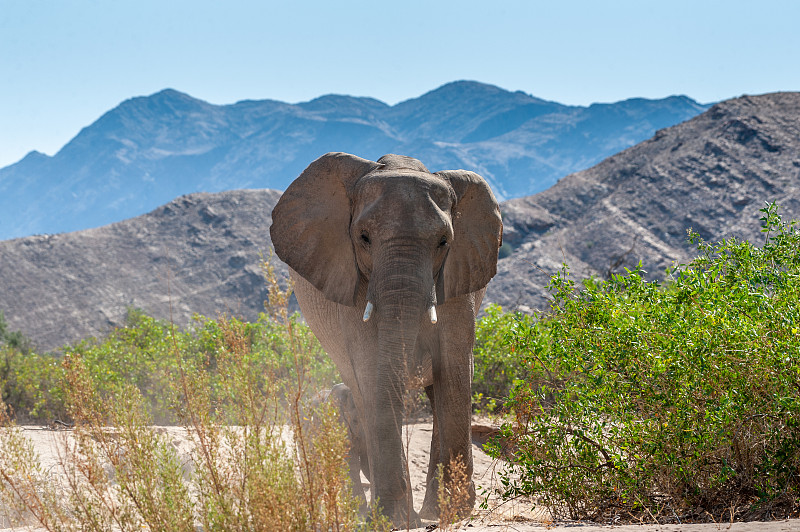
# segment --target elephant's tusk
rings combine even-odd
[[[428,310],[428,316],[429,314],[430,321],[432,324],[436,324],[438,320],[436,311],[435,306],[432,305]]]
[[[370,318],[374,309],[372,302],[368,301],[367,302],[366,307],[364,312],[363,319],[364,322],[367,322]]]

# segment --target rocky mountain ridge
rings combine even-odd
[[[272,188],[282,190],[313,160],[328,151],[345,151],[375,160],[386,153],[402,153],[424,160],[432,170],[463,168],[477,171],[487,178],[500,198],[519,197],[546,189],[565,175],[587,167],[652,135],[655,130],[693,117],[707,108],[686,97],[671,97],[660,100],[635,99],[586,107],[568,106],[480,83],[463,81],[451,83],[415,98],[391,106],[371,98],[329,95],[298,104],[267,100],[249,100],[230,105],[214,105],[173,90],[127,100],[87,127],[52,157],[33,151],[16,164],[0,169],[0,240],[34,234],[63,232],[96,227],[142,214],[181,195],[198,191],[211,192],[247,188]]]
[[[715,104],[709,111],[689,121],[657,132],[654,137],[614,156],[589,169],[568,176],[550,189],[534,196],[506,201],[502,207],[505,225],[504,238],[515,251],[500,263],[498,274],[488,289],[487,298],[508,308],[547,309],[548,296],[543,287],[564,262],[577,278],[601,277],[633,267],[640,261],[650,278],[662,278],[667,267],[689,261],[697,249],[687,241],[687,229],[691,228],[709,242],[733,236],[756,243],[763,242],[759,219],[765,203],[774,201],[781,206],[784,219],[800,219],[800,93],[776,93],[757,96],[747,96]]]
[[[544,286],[565,261],[576,278],[601,276],[641,262],[651,277],[658,278],[674,261],[687,262],[694,252],[685,239],[689,226],[710,241],[733,235],[761,242],[758,211],[766,201],[777,201],[786,218],[800,218],[800,93],[780,93],[738,98],[720,103],[692,120],[657,132],[652,138],[618,154],[585,171],[572,174],[541,194],[503,202],[504,238],[514,251],[499,261],[498,274],[489,285],[485,302],[501,303],[506,309],[545,310],[549,302]],[[269,250],[270,213],[280,193],[268,190],[243,190],[181,197],[143,216],[95,229],[60,235],[31,237],[0,242],[0,310],[4,311],[11,330],[20,330],[48,350],[90,335],[101,335],[124,322],[126,309],[133,306],[182,326],[189,324],[192,312],[213,316],[226,311],[253,320],[262,307],[266,289],[258,268],[259,252]]]

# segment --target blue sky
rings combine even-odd
[[[655,98],[682,93],[704,103],[742,95],[800,89],[800,0],[665,1],[476,0],[317,1],[185,0],[0,0],[0,167],[15,162],[33,149],[52,155],[83,128],[125,99],[170,87],[221,105],[244,99],[274,99],[298,103],[331,92],[374,97],[391,104],[417,96],[452,80],[473,79],[568,104],[616,101],[637,96]]]

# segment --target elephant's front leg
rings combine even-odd
[[[428,468],[426,478],[426,491],[421,510],[419,513],[420,517],[429,520],[437,520],[439,515],[438,494],[438,483],[437,478],[440,461],[440,441],[435,398],[434,393],[434,386],[430,385],[425,388],[426,394],[430,402],[431,406],[433,420],[432,425],[432,432]]]
[[[379,386],[372,397],[376,408],[372,409],[373,415],[371,422],[373,429],[368,436],[370,450],[369,457],[372,503],[379,507],[382,514],[389,518],[395,526],[415,528],[421,526],[421,522],[413,507],[412,492],[408,475],[407,460],[402,437],[403,412],[402,407],[396,408],[398,403],[394,400],[387,404],[389,394],[403,394],[400,390],[385,390],[386,386]],[[391,383],[388,388],[394,388],[397,383]]]
[[[451,489],[467,491],[459,507],[454,509],[460,516],[468,515],[473,509],[476,497],[473,479],[473,464],[471,434],[471,405],[472,349],[474,341],[474,318],[470,309],[463,309],[461,319],[445,321],[440,334],[440,350],[433,354],[433,384],[429,393],[434,411],[434,438],[438,437],[438,441],[433,441],[431,447],[432,455],[430,461],[426,494],[421,515],[427,518],[438,518],[439,511],[437,467],[441,463],[444,472],[443,480]],[[463,463],[466,484],[458,486],[452,485],[450,465],[452,459]],[[433,455],[438,449],[438,455]]]

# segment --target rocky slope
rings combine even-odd
[[[565,261],[578,278],[590,275],[601,276],[635,266],[640,259],[651,278],[663,277],[665,269],[674,263],[690,260],[695,248],[687,243],[686,230],[692,228],[708,241],[734,236],[756,242],[763,241],[759,220],[764,202],[773,200],[783,207],[784,218],[800,219],[800,93],[778,93],[759,96],[747,96],[719,103],[702,115],[679,125],[658,131],[654,137],[608,159],[590,169],[570,175],[543,193],[503,203],[506,241],[515,249],[512,255],[500,261],[499,272],[488,290],[487,299],[500,303],[508,309],[519,307],[546,309],[548,299],[544,288],[550,275]]]
[[[501,198],[519,197],[546,189],[561,177],[589,166],[652,135],[656,130],[689,119],[707,108],[684,96],[657,100],[632,99],[612,104],[572,107],[475,82],[453,82],[414,99],[391,106],[374,99],[332,95],[297,104],[266,100],[217,106],[170,89],[124,102],[87,127],[52,158],[34,151],[14,165],[0,169],[0,239],[97,227],[144,213],[183,194],[249,188],[284,189],[310,161],[329,151],[345,151],[375,160],[386,153],[401,153],[421,158],[432,170],[459,168],[476,170],[488,179]]]
[[[641,261],[652,277],[658,277],[675,261],[688,261],[694,249],[685,242],[689,226],[711,241],[732,235],[760,241],[758,209],[768,200],[782,204],[785,217],[800,218],[800,93],[781,93],[727,100],[690,121],[658,132],[653,138],[608,159],[590,169],[566,177],[549,190],[530,197],[503,202],[505,241],[513,247],[513,253],[499,262],[498,274],[489,286],[486,302],[499,302],[506,308],[545,309],[547,305],[546,282],[565,260],[577,277],[608,274]],[[269,249],[270,212],[280,193],[265,189],[184,196],[146,215],[96,229],[51,236],[38,236],[0,242],[0,310],[4,311],[11,330],[21,330],[47,350],[89,335],[99,335],[124,322],[127,307],[135,307],[185,326],[194,312],[212,316],[225,311],[253,320],[262,307],[266,289],[258,268],[259,252]]]
[[[113,327],[123,325],[129,308],[140,308],[162,319],[172,319],[180,326],[190,325],[193,313],[214,317],[223,312],[255,320],[262,309],[267,289],[259,268],[260,253],[268,256],[271,244],[269,237],[270,214],[281,193],[270,190],[241,190],[211,194],[200,193],[181,197],[145,215],[99,228],[66,234],[30,237],[0,242],[0,310],[4,311],[10,330],[20,330],[40,348],[49,350],[88,336],[103,336]],[[285,265],[276,261],[279,272],[285,274]]]

